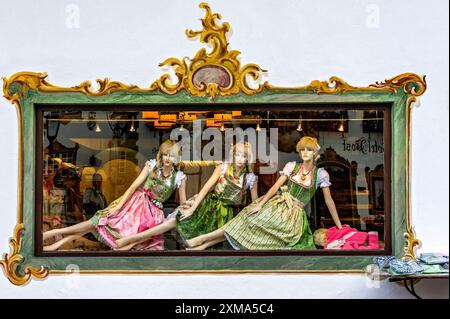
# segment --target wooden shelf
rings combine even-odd
[[[370,210],[372,207],[372,205],[367,203],[363,203],[359,204],[337,204],[336,206],[338,210]]]

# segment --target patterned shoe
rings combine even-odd
[[[390,269],[392,269],[395,273],[400,274],[414,274],[424,271],[423,267],[416,262],[412,260],[393,259],[390,263]]]
[[[383,268],[389,268],[389,263],[396,258],[393,256],[378,256],[373,258],[373,263],[377,265],[382,269]]]

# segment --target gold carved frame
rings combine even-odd
[[[184,90],[192,96],[215,98],[219,96],[225,97],[242,93],[246,95],[252,95],[266,91],[284,91],[311,92],[317,94],[340,94],[353,91],[364,92],[388,92],[395,93],[400,89],[408,96],[406,106],[406,148],[407,152],[406,173],[406,231],[404,235],[406,242],[404,249],[404,258],[416,259],[415,249],[420,243],[415,234],[411,221],[410,194],[410,176],[411,108],[413,104],[426,90],[427,84],[424,76],[419,76],[413,73],[405,73],[381,82],[377,82],[366,87],[359,87],[350,85],[338,77],[334,76],[327,81],[314,80],[310,84],[300,87],[276,87],[267,82],[259,83],[255,88],[250,84],[259,81],[264,70],[256,64],[249,64],[242,66],[238,58],[240,52],[236,50],[229,50],[229,45],[226,36],[230,29],[229,23],[220,21],[221,17],[220,13],[213,13],[207,3],[201,3],[199,7],[207,11],[202,21],[203,29],[199,31],[185,30],[188,38],[199,38],[202,43],[210,44],[211,48],[209,52],[203,48],[198,51],[194,58],[183,57],[182,59],[172,58],[167,59],[158,65],[173,67],[177,80],[173,85],[170,74],[164,74],[147,88],[142,88],[116,81],[111,81],[107,78],[96,80],[100,88],[94,89],[89,81],[85,81],[78,85],[70,87],[60,87],[47,82],[47,73],[21,72],[17,73],[8,78],[3,77],[3,96],[16,106],[18,116],[19,144],[17,222],[12,237],[9,241],[10,247],[10,253],[5,253],[0,260],[0,265],[9,281],[15,285],[25,285],[32,277],[40,279],[46,278],[50,273],[59,274],[65,271],[53,271],[43,267],[38,268],[30,267],[25,268],[20,274],[17,270],[24,258],[21,254],[22,233],[24,229],[23,218],[23,177],[22,112],[21,97],[19,93],[10,93],[9,88],[12,83],[19,83],[22,88],[22,97],[26,90],[37,90],[41,92],[77,92],[92,96],[99,96],[106,95],[116,92],[158,92],[162,94],[174,95]],[[207,66],[214,66],[225,69],[230,78],[230,83],[226,86],[221,86],[216,83],[208,83],[202,82],[196,85],[193,80],[197,71]],[[205,271],[173,271],[177,273],[245,273],[278,272],[282,273],[305,272],[327,273],[332,272],[363,272],[346,270],[336,271],[282,271],[239,271],[233,270]],[[172,271],[91,271],[82,271],[82,273],[172,273]]]

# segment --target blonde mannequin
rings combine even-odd
[[[271,187],[267,194],[252,203],[241,211],[235,218],[218,230],[186,241],[189,249],[202,250],[210,246],[227,239],[235,249],[315,249],[311,232],[304,207],[314,194],[316,188],[322,188],[326,204],[337,227],[342,228],[336,208],[329,189],[329,177],[326,171],[315,166],[315,162],[318,158],[320,147],[316,139],[311,137],[303,137],[297,144],[296,149],[303,162],[301,164],[294,162],[287,163],[276,183]],[[280,189],[283,191],[280,195],[276,195]]]

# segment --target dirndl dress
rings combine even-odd
[[[308,186],[301,184],[293,178],[299,173],[300,165],[294,162],[289,162],[280,174],[288,176],[288,184],[281,187],[281,192],[273,197],[264,204],[259,212],[249,215],[247,213],[263,199],[261,197],[246,207],[233,219],[222,227],[229,242],[235,249],[264,250],[281,249],[316,249],[313,240],[313,235],[310,228],[306,212],[304,208],[310,201],[314,195],[317,187],[326,187],[330,186],[329,177],[328,173],[322,168],[314,168],[312,182]]]
[[[171,174],[166,181],[158,178],[161,174],[160,168],[155,174],[149,174],[146,180],[141,187],[134,192],[120,210],[113,215],[106,216],[108,208],[115,207],[119,202],[121,198],[116,199],[105,209],[97,211],[90,220],[97,230],[96,237],[100,241],[113,249],[117,248],[116,240],[143,232],[164,222],[163,204],[181,184],[181,181],[187,177],[183,172],[173,169]],[[160,250],[164,249],[164,240],[163,236],[154,236],[146,241],[133,247],[134,250]],[[151,173],[156,165],[156,160],[150,160],[145,163]]]
[[[184,220],[180,220],[181,213],[178,207],[171,216],[177,219],[176,228],[182,238],[186,239],[190,239],[216,230],[224,225],[234,217],[235,210],[240,206],[245,205],[247,190],[251,189],[257,180],[256,174],[248,172],[247,168],[241,170],[240,174],[236,179],[234,176],[234,165],[223,162],[222,167],[221,174],[212,192],[207,194],[193,214]],[[187,201],[192,201],[196,198],[191,198]]]

